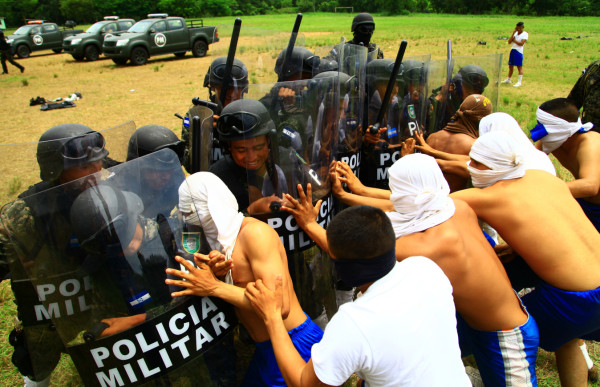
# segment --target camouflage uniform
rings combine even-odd
[[[0,266],[3,272],[10,270],[11,276],[11,285],[16,300],[18,317],[22,320],[24,315],[33,315],[33,303],[40,304],[40,301],[33,299],[36,294],[35,288],[28,275],[34,273],[43,275],[45,264],[51,263],[44,259],[60,248],[58,241],[64,241],[63,248],[69,245],[70,236],[68,232],[68,213],[57,213],[53,219],[38,219],[35,209],[25,200],[20,198],[13,202],[7,204],[1,209],[0,236],[0,243],[2,247],[0,258]],[[48,377],[59,362],[61,353],[65,351],[62,342],[51,320],[37,321],[23,321],[12,335],[18,335],[21,341],[15,348],[13,359],[22,374],[33,380],[40,381]],[[26,192],[31,193],[49,188],[48,183],[39,183]]]
[[[583,72],[571,91],[568,98],[574,101],[578,108],[582,110],[582,119],[583,123],[591,122],[595,125],[592,130],[600,132],[600,60],[597,60],[588,65],[588,66]]]

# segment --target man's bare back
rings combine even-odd
[[[426,230],[401,237],[396,241],[396,258],[400,261],[411,256],[422,255],[431,259],[439,265],[451,282],[457,311],[472,328],[485,331],[492,331],[512,329],[525,323],[528,317],[521,307],[520,303],[500,262],[479,228],[475,213],[464,201],[454,199],[456,209],[453,216],[445,222]]]
[[[292,282],[289,272],[286,254],[283,246],[276,232],[262,221],[252,218],[246,217],[243,221],[232,255],[233,264],[232,273],[234,285],[244,290],[248,283],[260,278],[264,282],[274,286],[277,275],[281,274],[283,282],[283,289],[287,289],[283,294],[283,310],[284,323],[288,331],[300,325],[306,320],[306,316],[302,310],[294,291]],[[269,339],[263,320],[251,309],[236,307],[238,317],[255,342],[262,342]]]
[[[441,130],[430,135],[427,139],[427,144],[436,150],[448,153],[468,156],[470,150],[475,138],[463,133],[455,133],[444,130]],[[469,179],[459,175],[448,172],[444,172],[444,176],[448,183],[452,192],[462,189],[464,189]]]
[[[563,181],[546,172],[535,170],[527,170],[524,177],[520,178],[500,181],[485,189],[471,189],[455,192],[450,196],[466,201],[473,209],[479,218],[490,224],[517,253],[522,256],[535,273],[547,283],[559,289],[570,291],[583,291],[597,288],[600,284],[600,235],[589,221]]]

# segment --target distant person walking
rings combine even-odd
[[[514,68],[516,65],[519,73],[518,80],[514,87],[520,87],[521,85],[523,74],[523,47],[528,39],[528,33],[524,31],[524,22],[518,22],[508,41],[508,45],[512,43],[512,48],[510,54],[508,63],[509,67],[508,78],[501,83],[510,84]]]
[[[22,74],[24,72],[25,68],[16,62],[13,57],[10,44],[7,42],[3,31],[0,31],[0,43],[1,61],[3,70],[2,74],[8,74],[8,71],[6,63],[7,60],[13,65],[18,68]]]

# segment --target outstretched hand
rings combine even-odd
[[[427,144],[426,140],[424,138],[423,134],[416,130],[414,134],[417,144],[414,145],[414,148],[420,151],[425,154],[430,155],[431,155],[434,150],[431,146]]]
[[[297,200],[288,194],[285,194],[285,198],[291,205],[290,207],[286,204],[282,205],[281,209],[292,214],[300,228],[305,229],[307,225],[316,221],[322,201],[322,200],[317,201],[316,205],[312,205],[312,187],[310,183],[307,186],[307,190],[306,195],[300,183],[297,186],[299,200]]]
[[[186,268],[187,272],[182,271],[170,268],[166,269],[166,273],[181,278],[182,280],[165,279],[166,285],[173,285],[185,289],[181,291],[171,293],[172,297],[179,297],[188,295],[203,296],[212,296],[220,281],[217,279],[209,266],[202,261],[209,259],[208,257],[199,259],[194,258],[198,268],[194,267],[190,262],[179,256],[175,256],[175,260]]]
[[[246,285],[245,295],[252,305],[256,313],[266,322],[276,317],[281,318],[282,314],[281,313],[283,300],[282,293],[282,286],[283,282],[281,274],[278,274],[275,279],[275,289],[271,291],[260,278],[255,282],[251,282]]]
[[[415,153],[415,147],[416,143],[415,139],[411,137],[402,142],[401,153],[401,157],[403,157],[407,155]]]
[[[344,162],[338,161],[336,164],[335,171],[337,176],[341,183],[345,183],[348,187],[352,193],[359,194],[364,188],[364,186],[356,176],[348,164]]]
[[[197,266],[200,266],[200,263],[204,263],[208,265],[216,277],[222,279],[233,267],[233,260],[227,260],[224,254],[217,250],[213,250],[207,255],[196,253],[194,255],[194,260]]]

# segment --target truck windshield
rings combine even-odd
[[[85,31],[88,33],[95,33],[99,31],[105,23],[103,22],[97,22],[91,26]]]
[[[32,26],[23,26],[19,28],[12,34],[17,35],[27,35],[31,27]]]
[[[154,19],[150,19],[152,20],[143,20],[138,22],[131,27],[127,32],[138,33],[147,31],[150,27],[156,20]]]

